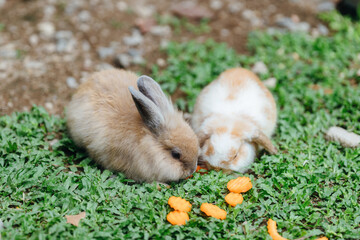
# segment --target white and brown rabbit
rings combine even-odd
[[[166,182],[183,179],[195,172],[199,151],[199,146],[197,137],[189,125],[183,119],[182,113],[176,110],[155,81],[149,77],[145,76],[137,77],[134,73],[121,70],[112,69],[94,73],[86,82],[82,84],[73,96],[67,110],[67,125],[71,136],[77,145],[86,149],[90,157],[106,169],[122,172],[129,178],[139,181],[149,182],[153,181]]]
[[[273,155],[277,152],[276,148],[271,144],[270,138],[275,129],[277,116],[276,105],[272,95],[255,74],[248,70],[241,68],[233,68],[224,72],[215,80],[203,89],[198,97],[195,105],[191,123],[193,128],[199,139],[201,150],[200,161],[205,163],[208,168],[223,169],[233,171],[245,172],[253,162],[256,156],[256,152],[263,147]]]

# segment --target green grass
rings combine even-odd
[[[322,16],[330,25],[333,36],[315,38],[302,34],[280,34],[269,35],[258,31],[249,37],[249,46],[253,56],[240,56],[224,45],[210,41],[203,44],[193,42],[170,45],[168,49],[168,66],[162,73],[155,69],[153,74],[170,94],[179,88],[188,96],[178,102],[182,108],[190,110],[200,89],[226,68],[239,65],[250,67],[257,61],[262,61],[269,67],[269,73],[260,78],[276,77],[279,82],[273,91],[279,110],[279,119],[274,141],[280,150],[276,156],[262,155],[253,166],[249,175],[254,183],[254,188],[244,195],[244,203],[234,208],[224,202],[227,181],[233,177],[214,171],[202,176],[196,174],[189,180],[171,184],[171,188],[158,190],[155,184],[136,184],[119,174],[114,175],[110,172],[99,168],[90,161],[85,154],[76,148],[66,134],[65,120],[47,114],[43,108],[35,107],[29,112],[18,113],[0,118],[0,217],[4,224],[1,234],[4,239],[151,239],[269,239],[265,223],[269,217],[277,221],[279,232],[285,237],[291,239],[306,237],[311,240],[324,235],[332,239],[360,239],[360,149],[343,148],[338,143],[324,141],[324,131],[335,124],[360,135],[360,78],[356,73],[360,65],[360,26],[334,13]],[[193,204],[189,222],[184,227],[172,226],[165,220],[170,209],[167,204],[167,198],[172,195],[184,197]],[[228,212],[227,220],[222,221],[206,217],[198,210],[203,202],[212,202]],[[83,211],[88,213],[77,228],[66,223],[65,215],[77,214]],[[320,85],[319,91],[311,88],[312,83]],[[325,94],[327,88],[334,92]]]

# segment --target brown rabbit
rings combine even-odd
[[[196,169],[199,150],[199,146],[197,138],[190,126],[184,120],[182,114],[174,108],[157,83],[149,77],[145,76],[137,77],[134,73],[122,70],[111,69],[96,73],[89,77],[88,81],[82,84],[74,95],[67,109],[67,123],[70,134],[77,145],[86,149],[91,158],[107,169],[122,172],[129,178],[139,181],[149,182],[153,181],[166,182],[183,179],[192,174]]]

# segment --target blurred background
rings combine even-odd
[[[253,30],[276,31],[304,31],[314,36],[330,34],[327,26],[316,17],[319,12],[334,10],[340,2],[325,0],[198,0],[185,1],[153,0],[130,0],[126,1],[108,0],[0,0],[0,115],[8,114],[15,111],[29,110],[33,104],[44,106],[50,113],[62,115],[65,107],[75,89],[92,72],[113,67],[129,69],[139,73],[151,75],[154,63],[161,68],[167,67],[166,55],[162,50],[170,41],[182,42],[191,40],[204,41],[209,38],[224,42],[241,54],[248,54],[246,46],[248,33]],[[350,6],[354,1],[342,1],[342,11],[353,14],[356,8]]]

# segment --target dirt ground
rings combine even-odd
[[[290,21],[294,24],[305,23],[301,25],[307,31],[312,34],[325,27],[316,17],[318,12],[329,10],[335,5],[331,1],[319,0],[298,1],[294,0],[245,0],[241,1],[231,0],[206,0],[192,1],[140,0],[123,1],[107,0],[0,0],[0,115],[9,114],[15,111],[28,110],[34,104],[43,106],[51,113],[62,115],[65,107],[77,86],[92,72],[111,67],[120,67],[150,75],[152,65],[157,64],[166,68],[166,55],[159,49],[170,41],[188,41],[194,39],[201,41],[210,38],[226,43],[242,54],[250,54],[246,49],[247,34],[254,29],[289,28],[286,21]],[[184,17],[190,27],[183,27],[179,30],[173,22]],[[209,18],[208,23],[201,23],[201,17]],[[119,57],[123,59],[120,64],[113,60]],[[191,6],[189,10],[181,11],[184,6]],[[190,26],[199,26],[194,31]],[[201,30],[200,25],[209,30]]]

